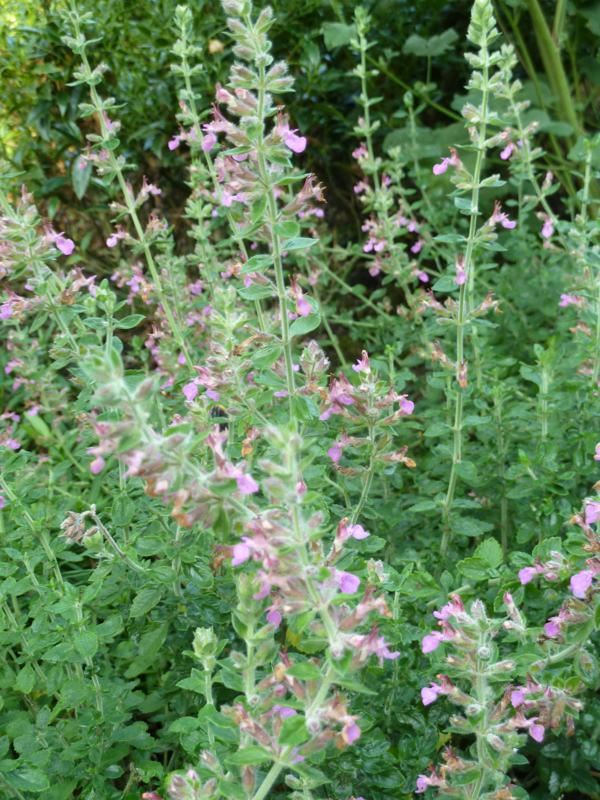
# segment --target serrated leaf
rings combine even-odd
[[[322,31],[324,38],[325,46],[328,50],[349,44],[356,35],[356,29],[355,25],[350,25],[334,22],[328,22],[323,24]]]
[[[309,662],[298,662],[288,669],[287,668],[286,673],[301,680],[321,680],[321,672],[317,666]]]
[[[3,774],[5,781],[14,789],[36,793],[46,792],[50,787],[49,781],[45,773],[38,769],[30,767],[23,767],[15,771]]]
[[[76,651],[84,658],[93,658],[97,651],[98,647],[98,638],[95,632],[87,630],[89,631],[81,631],[75,634],[73,641]]]
[[[502,548],[496,539],[489,537],[479,544],[475,551],[475,556],[481,559],[491,568],[495,568],[502,563],[503,557]]]
[[[297,714],[284,720],[279,737],[279,742],[283,745],[294,747],[299,745],[306,741],[309,735],[306,727],[304,715]]]

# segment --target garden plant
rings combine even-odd
[[[36,13],[0,4],[7,56],[0,170],[0,798],[59,800],[400,800],[415,796],[480,800],[600,798],[600,223],[600,135],[597,130],[600,30],[597,4],[477,1],[456,5],[456,27],[405,31],[401,44],[387,40],[378,3],[307,3],[306,38],[292,24],[303,3],[236,0],[185,5],[64,0]],[[132,52],[118,36],[119,26],[131,34]],[[444,64],[460,86],[445,85]],[[396,46],[412,73],[399,70]]]

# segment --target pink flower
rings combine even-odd
[[[545,216],[545,217],[541,231],[541,237],[545,239],[549,239],[552,235],[554,231],[554,225],[552,220],[549,216]]]
[[[430,784],[427,776],[423,774],[420,774],[417,779],[415,793],[425,793],[427,790]]]
[[[465,284],[467,276],[464,266],[464,256],[458,256],[456,260],[455,266],[456,272],[455,282],[459,287]]]
[[[217,138],[214,132],[210,131],[204,135],[202,143],[202,150],[206,153],[210,151],[214,147],[217,142]]]
[[[282,616],[280,612],[276,610],[271,608],[266,615],[267,622],[272,625],[276,628],[278,628],[282,621]]]
[[[251,548],[243,541],[233,546],[232,553],[232,566],[238,566],[246,561],[250,558],[251,554]]]
[[[286,719],[296,715],[297,711],[290,707],[278,705],[274,705],[272,711],[276,714],[282,719]]]
[[[545,730],[544,726],[538,723],[530,725],[529,734],[536,742],[540,743],[544,740]]]
[[[347,744],[351,745],[360,738],[361,734],[361,730],[357,724],[353,720],[346,723],[342,731],[342,735]]]
[[[0,510],[2,510],[6,505],[6,500],[4,496],[0,495]]]
[[[413,254],[418,254],[421,250],[423,246],[424,243],[422,239],[418,239],[413,245],[410,249]]]
[[[296,311],[300,316],[305,317],[309,315],[312,311],[311,307],[309,303],[302,293],[300,292],[297,298],[296,303]]]
[[[182,391],[185,397],[188,402],[192,402],[197,397],[198,393],[198,387],[195,382],[192,381],[184,386]]]
[[[413,401],[409,400],[406,396],[402,396],[400,400],[400,410],[403,415],[410,415],[413,413],[415,405]]]
[[[520,570],[518,574],[519,580],[522,585],[528,584],[538,573],[538,569],[535,567],[525,567]]]
[[[255,493],[259,491],[259,484],[248,474],[241,472],[236,478],[237,487],[241,494],[246,495]]]
[[[357,361],[352,367],[353,371],[359,373],[363,372],[368,374],[370,371],[369,359],[367,351],[363,350],[360,357]]]
[[[354,594],[358,589],[360,585],[360,579],[351,573],[337,570],[335,572],[335,580],[341,592],[345,594]]]
[[[171,152],[172,151],[178,148],[183,138],[179,135],[175,135],[175,136],[171,138],[168,142],[168,148]]]
[[[367,538],[370,534],[359,524],[355,524],[348,527],[348,530],[351,537],[357,540],[362,540]]]
[[[61,253],[67,256],[72,254],[75,248],[73,240],[65,237],[63,233],[57,233],[51,230],[47,232],[47,240],[50,240]]]
[[[343,453],[343,449],[341,445],[336,442],[331,446],[327,452],[327,454],[331,460],[335,463],[339,462],[341,458]]]
[[[525,692],[521,689],[516,689],[511,692],[510,699],[512,705],[515,709],[525,702]]]
[[[586,525],[591,525],[597,522],[600,518],[600,502],[592,501],[585,504],[585,513],[584,511]]]
[[[500,153],[500,158],[503,160],[508,160],[516,149],[515,145],[511,142],[509,142]]]
[[[283,133],[284,142],[286,146],[296,154],[300,154],[305,150],[307,143],[306,137],[296,135],[298,129],[291,130],[287,127],[287,131]]]
[[[92,474],[97,475],[103,470],[105,466],[105,462],[102,456],[98,456],[91,462],[90,466],[90,470]]]
[[[500,223],[502,227],[506,229],[514,229],[517,225],[516,221],[511,220],[506,213],[501,211],[501,206],[499,202],[496,202],[493,213],[488,222],[493,226]]]
[[[421,697],[423,705],[426,706],[430,705],[438,699],[439,695],[444,693],[441,687],[434,683],[433,683],[428,687],[423,687],[421,690]]]
[[[583,298],[579,296],[564,293],[560,295],[559,307],[567,307],[571,305],[579,306],[583,306]]]
[[[444,174],[447,170],[450,165],[456,168],[461,167],[461,162],[458,156],[457,152],[454,148],[450,148],[451,156],[443,158],[441,162],[433,166],[433,174],[437,176]]]
[[[592,585],[594,577],[594,573],[590,570],[583,570],[572,576],[570,580],[570,589],[574,596],[579,599],[585,599],[588,590]]]
[[[431,653],[437,649],[442,641],[444,641],[444,636],[441,632],[437,631],[433,631],[425,636],[422,641],[422,652],[425,654]]]
[[[595,451],[594,460],[599,461],[600,461],[600,442],[598,443],[597,443],[595,447]]]
[[[557,618],[551,618],[544,626],[544,631],[545,635],[549,638],[556,638],[560,635],[561,631],[560,625],[557,621],[556,622]]]

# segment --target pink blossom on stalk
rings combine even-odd
[[[368,151],[365,143],[361,143],[352,153],[353,159],[360,160],[368,157]]]
[[[340,460],[342,456],[343,452],[343,448],[341,444],[336,442],[328,449],[327,453],[328,457],[335,463],[337,464]]]
[[[544,631],[545,635],[549,638],[556,638],[560,636],[561,630],[560,624],[557,617],[552,617],[544,626]]]
[[[249,474],[245,473],[239,468],[234,468],[235,474],[231,476],[235,478],[238,489],[242,495],[246,495],[253,494],[259,491],[259,485]]]
[[[457,152],[454,148],[450,148],[451,156],[443,158],[441,162],[437,164],[435,164],[432,171],[434,175],[438,176],[445,173],[449,166],[457,168],[461,165],[461,161],[458,156]]]
[[[559,307],[567,307],[571,305],[582,306],[584,302],[582,297],[565,293],[560,295]]]
[[[594,573],[590,570],[583,570],[572,576],[570,580],[570,589],[574,596],[579,599],[585,599],[588,590],[592,585],[594,577]]]
[[[182,390],[185,397],[188,402],[193,402],[198,394],[198,385],[193,381],[184,386]]]
[[[248,560],[251,555],[251,548],[243,541],[233,546],[232,551],[232,566],[238,566]],[[248,539],[248,537],[243,537],[243,539]]]
[[[489,223],[493,226],[500,223],[504,229],[514,229],[517,223],[509,218],[507,214],[501,210],[501,204],[496,201],[492,215],[489,220]]]
[[[217,138],[214,132],[210,131],[205,133],[202,143],[202,150],[206,153],[211,151],[217,142]]]
[[[278,628],[282,621],[282,616],[280,612],[272,608],[266,614],[267,623],[271,624],[276,628]]]
[[[554,225],[552,219],[548,215],[544,215],[544,220],[541,231],[541,237],[545,239],[549,239],[553,235],[554,229]]]
[[[509,160],[516,148],[513,142],[509,142],[500,153],[500,158],[503,160]]]
[[[519,580],[522,585],[528,584],[541,571],[536,567],[525,567],[520,570],[518,574]]]
[[[309,303],[304,295],[300,291],[296,300],[296,310],[299,315],[303,317],[307,316],[311,313],[312,309]]]
[[[517,708],[525,702],[525,694],[523,689],[517,688],[511,692],[510,698],[511,704],[514,708]]]
[[[0,495],[0,510],[2,510],[6,505],[6,500],[4,496]]]
[[[423,246],[424,242],[421,238],[414,243],[410,249],[413,254],[418,254],[421,250]]]
[[[361,735],[361,730],[354,720],[351,720],[345,724],[342,730],[342,736],[345,742],[350,745],[359,739]]]
[[[360,585],[360,579],[351,573],[342,571],[335,570],[335,580],[341,592],[345,594],[354,594],[358,589]]]
[[[167,145],[169,150],[172,151],[178,148],[181,142],[183,137],[180,135],[175,135],[168,141],[168,145]]]
[[[598,443],[597,443],[595,447],[595,451],[594,460],[600,462],[600,442]]]
[[[446,641],[445,640],[444,634],[438,631],[433,631],[425,636],[422,640],[422,651],[425,655],[434,651],[438,648],[442,641]]]
[[[370,370],[369,359],[367,351],[363,350],[360,357],[357,361],[352,367],[353,371],[359,373],[363,372],[367,374],[371,371]]]
[[[465,284],[467,277],[465,269],[465,263],[464,256],[459,255],[456,260],[455,267],[456,271],[456,275],[455,280],[456,285],[461,286]]]
[[[591,525],[597,522],[600,518],[600,502],[595,501],[591,501],[587,503],[586,502],[584,516],[586,525]]]
[[[105,461],[102,456],[98,456],[90,463],[90,471],[95,475],[99,474],[103,470],[105,466]]]
[[[354,405],[354,400],[351,393],[353,387],[342,373],[339,378],[333,379],[329,387],[325,410],[321,414],[319,418],[322,421],[328,420],[331,415],[342,414],[345,406]]]
[[[540,743],[544,740],[545,732],[545,728],[542,724],[534,723],[529,728],[529,734],[536,742]]]
[[[54,244],[54,245],[62,254],[67,256],[72,254],[75,248],[74,241],[64,236],[64,232],[58,233],[50,229],[46,232],[46,239]]]
[[[405,395],[401,395],[399,399],[400,399],[400,411],[402,415],[410,415],[413,413],[415,405],[413,401],[409,400]]]
[[[438,698],[440,694],[444,694],[442,687],[434,683],[427,687],[423,687],[421,690],[421,697],[423,705],[426,706],[430,705],[435,702]]]

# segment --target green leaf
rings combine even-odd
[[[429,58],[441,55],[448,51],[457,40],[459,35],[452,27],[440,34],[431,37],[427,39],[415,34],[411,35],[405,42],[402,49],[403,53]]]
[[[306,727],[305,720],[303,715],[298,714],[286,719],[283,724],[279,737],[279,742],[283,745],[287,745],[293,747],[298,746],[308,739],[309,735]]]
[[[356,35],[356,29],[355,25],[350,25],[334,22],[327,22],[322,25],[322,32],[324,37],[325,47],[329,50],[349,44]]]
[[[252,301],[271,298],[275,293],[270,285],[257,284],[253,284],[248,287],[238,287],[238,294],[242,299]]]
[[[282,251],[291,251],[309,248],[316,244],[320,240],[308,237],[296,237],[289,239],[282,244]]]
[[[73,190],[80,201],[84,196],[87,190],[92,172],[92,163],[80,156],[74,161],[72,168],[71,174]]]
[[[300,232],[300,227],[298,223],[292,220],[277,222],[274,227],[274,231],[280,236],[286,239],[297,237]]]
[[[259,273],[264,271],[273,265],[273,257],[269,254],[258,254],[253,256],[244,264],[240,273],[242,275],[250,273]]]
[[[50,787],[48,779],[45,773],[38,769],[27,767],[23,767],[15,771],[4,774],[4,778],[9,785],[15,789],[36,793],[46,792]]]
[[[136,327],[140,322],[144,320],[144,315],[138,314],[133,314],[125,317],[119,320],[115,320],[115,329],[130,329]]]
[[[98,637],[94,631],[82,631],[75,634],[74,639],[74,645],[77,652],[84,658],[93,658],[97,651],[98,647]]]
[[[35,672],[32,666],[28,664],[19,671],[14,686],[16,690],[24,694],[30,694],[32,691],[35,684]]]
[[[227,763],[240,766],[259,764],[272,759],[271,753],[258,746],[248,746],[240,750],[225,759]]]
[[[477,537],[494,528],[492,524],[478,519],[465,517],[454,517],[451,521],[451,528],[456,534],[469,537]]]
[[[479,544],[475,551],[475,556],[481,559],[491,568],[496,568],[502,563],[503,557],[502,548],[496,539],[489,537]]]
[[[159,603],[163,595],[163,591],[162,587],[146,587],[137,593],[132,603],[130,611],[130,618],[137,618],[146,614]]]
[[[445,292],[445,293],[458,290],[458,285],[457,285],[454,277],[449,275],[443,275],[434,283],[432,288],[434,291]]]
[[[169,732],[176,733],[187,734],[199,728],[200,724],[199,720],[195,717],[185,716],[174,721],[168,728]]]
[[[293,321],[290,327],[290,336],[302,336],[319,327],[321,323],[321,318],[319,313],[314,313],[304,317],[300,317]]]
[[[321,677],[321,672],[317,666],[309,662],[298,662],[288,669],[287,668],[286,673],[301,680],[319,680]]]

